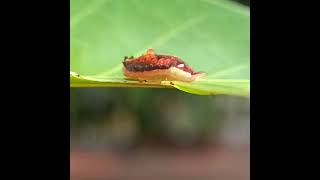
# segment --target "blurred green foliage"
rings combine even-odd
[[[177,144],[189,144],[214,141],[216,137],[221,131],[222,126],[225,120],[230,119],[235,122],[240,119],[249,119],[249,101],[247,98],[220,96],[215,97],[199,96],[179,92],[175,90],[149,89],[97,88],[99,89],[71,89],[71,104],[70,108],[71,116],[71,132],[74,138],[81,140],[82,137],[88,138],[89,136],[94,139],[88,140],[95,144],[115,145],[131,145],[146,142],[166,142]]]
[[[250,7],[250,0],[234,0],[234,1],[242,4]]]

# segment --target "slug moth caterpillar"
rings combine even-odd
[[[206,74],[203,72],[195,72],[192,68],[179,58],[174,56],[166,55],[160,55],[155,53],[153,49],[148,49],[146,54],[136,58],[132,57],[125,57],[123,63],[124,66],[123,71],[125,76],[131,79],[142,81],[148,80],[157,81],[179,81],[190,82],[195,80],[200,77],[204,76]]]

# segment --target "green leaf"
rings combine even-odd
[[[243,96],[249,96],[250,92],[250,14],[247,8],[226,0],[106,0],[71,0],[71,19],[70,26],[71,42],[70,46],[71,54],[70,87],[137,87],[176,88],[189,93],[205,95],[221,94]],[[159,54],[177,55],[197,71],[204,71],[207,75],[191,83],[161,81],[163,82],[142,82],[126,79],[122,72],[122,61],[124,56],[140,56],[149,48],[153,48]]]

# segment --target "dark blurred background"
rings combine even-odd
[[[71,89],[71,143],[72,147],[82,148],[91,150],[98,149],[113,149],[122,150],[133,148],[145,144],[156,143],[167,144],[173,146],[190,146],[211,143],[249,143],[249,98],[222,96],[201,96],[189,94],[173,89],[149,89],[99,88],[97,89]]]
[[[249,179],[250,159],[250,98],[227,96],[201,96],[189,94],[173,89],[98,88],[86,88],[82,89],[70,88],[70,122],[71,126],[70,141],[71,179],[184,179],[188,177],[214,179]],[[245,5],[250,6],[250,0],[235,0]]]

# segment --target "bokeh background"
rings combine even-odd
[[[223,96],[199,96],[186,93],[173,89],[98,88],[70,88],[70,124],[71,128],[70,139],[70,157],[71,179],[186,179],[190,178],[199,179],[230,179],[239,180],[250,179],[250,99],[245,97]],[[236,0],[246,6],[250,6],[250,1]]]

